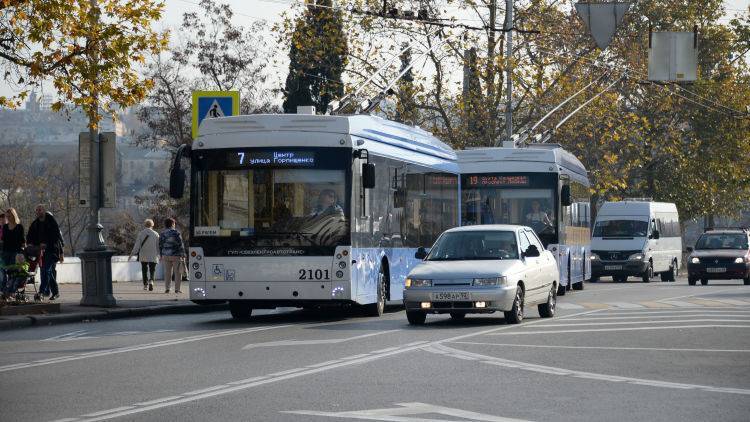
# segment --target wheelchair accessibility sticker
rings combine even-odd
[[[233,269],[227,269],[225,272],[225,281],[235,281],[235,270]]]

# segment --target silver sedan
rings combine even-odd
[[[553,255],[543,247],[533,230],[525,226],[505,225],[479,225],[456,228],[446,231],[438,239],[428,254],[423,248],[418,251],[416,257],[425,260],[409,273],[405,282],[404,303],[409,324],[423,324],[428,313],[436,314],[449,313],[453,319],[461,319],[468,313],[488,313],[503,311],[506,321],[513,323],[521,323],[526,306],[537,305],[541,317],[553,317],[555,312],[558,268]]]

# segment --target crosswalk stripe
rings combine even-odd
[[[607,304],[603,303],[595,303],[583,302],[579,304],[585,307],[585,308],[592,309],[612,309],[610,308],[612,307]]]

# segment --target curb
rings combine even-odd
[[[179,314],[194,314],[221,311],[225,311],[229,309],[227,304],[198,305],[194,304],[182,304],[180,305],[161,305],[132,308],[102,310],[64,314],[24,315],[11,318],[0,318],[0,331],[31,326],[43,326],[92,321],[151,316]]]

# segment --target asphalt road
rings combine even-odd
[[[542,319],[531,309],[522,325],[506,325],[501,315],[492,314],[451,321],[449,317],[429,316],[425,327],[409,327],[402,310],[391,311],[381,318],[366,318],[344,312],[267,311],[245,322],[234,322],[227,313],[163,316],[32,328],[0,332],[0,419],[6,421],[182,420],[303,421],[366,420],[389,421],[628,421],[748,421],[750,411],[750,288],[734,281],[691,287],[682,279],[675,283],[597,283],[559,298],[558,315],[552,319]]]

